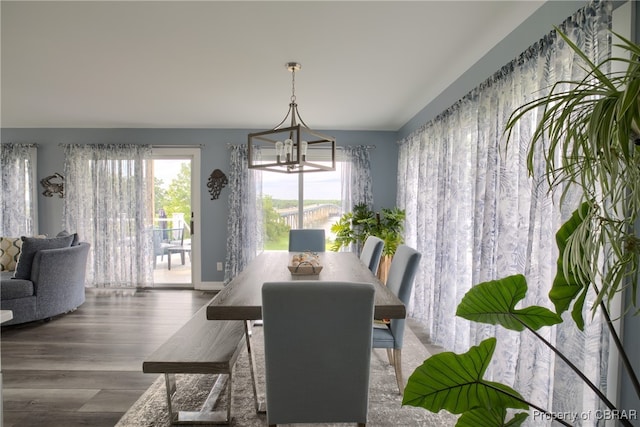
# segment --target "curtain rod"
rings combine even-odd
[[[174,144],[172,145],[168,144],[166,145],[158,144],[160,145],[138,144],[129,144],[107,143],[96,143],[78,144],[62,143],[57,144],[61,147],[69,145],[149,145],[152,149],[157,148],[170,148],[174,149],[187,148],[204,148],[206,144],[192,144],[178,145]]]
[[[35,147],[39,147],[39,144],[37,143],[29,143],[11,142],[2,142],[1,145],[11,145],[18,146]]]
[[[185,145],[151,145],[151,148],[178,148],[176,149],[183,148],[204,148],[206,144],[189,144]]]
[[[342,146],[336,145],[336,149],[339,149],[347,147],[356,147],[358,146],[363,147],[367,149],[376,149],[376,145],[367,145],[356,144],[352,145],[348,145]],[[227,143],[227,148],[230,148],[239,145],[246,145],[244,144],[237,144]]]

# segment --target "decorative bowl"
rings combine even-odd
[[[309,262],[302,262],[296,266],[289,265],[288,268],[292,275],[318,275],[322,270],[324,266],[318,265],[313,265]]]
[[[307,252],[303,252],[293,256],[288,267],[288,268],[292,275],[318,275],[323,268],[319,261],[319,257],[317,253]]]

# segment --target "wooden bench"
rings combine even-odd
[[[206,320],[206,306],[204,306],[185,324],[144,361],[142,367],[144,373],[160,373],[165,375],[169,415],[172,424],[229,424],[231,420],[231,407],[232,373],[234,364],[243,348],[245,331],[243,321]],[[175,374],[219,374],[215,383],[200,411],[173,411],[172,399],[176,392]],[[226,384],[227,390],[227,403],[226,410],[213,411],[214,407]]]

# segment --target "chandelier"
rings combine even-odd
[[[295,73],[301,69],[301,64],[294,62],[285,63],[285,68],[292,73],[292,93],[288,111],[284,119],[271,130],[257,132],[248,134],[248,168],[284,173],[295,173],[329,171],[335,171],[335,138],[323,134],[312,130],[306,125],[300,116],[295,94]]]

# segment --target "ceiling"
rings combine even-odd
[[[1,127],[234,128],[253,129],[272,128],[284,118],[291,95],[291,75],[283,65],[291,60],[303,64],[296,74],[296,96],[302,118],[311,128],[341,130],[397,130],[543,4],[539,1],[205,1],[115,2],[1,1]]]

